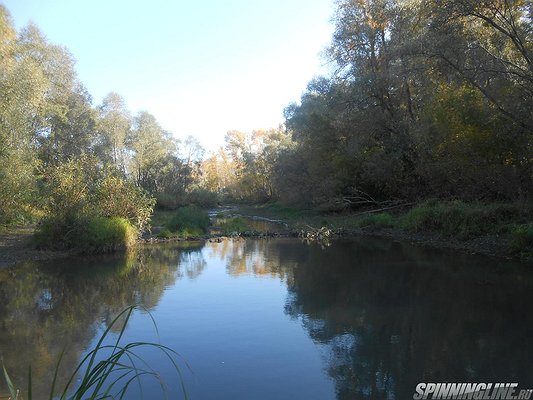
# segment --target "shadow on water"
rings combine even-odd
[[[299,322],[307,334],[321,349],[323,371],[334,381],[336,399],[411,399],[417,382],[519,382],[522,387],[533,387],[533,315],[528,311],[533,299],[533,273],[527,265],[506,261],[414,246],[404,243],[366,238],[336,241],[326,249],[314,244],[305,244],[295,239],[255,240],[228,240],[221,243],[196,243],[185,249],[175,244],[148,247],[136,254],[41,264],[28,264],[0,271],[0,350],[5,363],[19,383],[24,381],[28,365],[32,363],[37,399],[51,379],[52,369],[65,345],[68,351],[60,378],[64,380],[101,327],[129,304],[138,304],[150,310],[157,309],[166,289],[174,286],[177,280],[186,279],[197,282],[211,266],[212,258],[225,265],[225,273],[238,285],[241,276],[266,277],[284,282],[285,307],[277,312],[293,323]]]

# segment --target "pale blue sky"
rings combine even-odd
[[[231,129],[246,130],[274,127],[282,121],[283,108],[291,101],[298,101],[311,77],[325,72],[327,67],[319,53],[330,43],[333,27],[330,21],[333,10],[333,0],[228,0],[184,1],[153,0],[147,1],[121,0],[8,0],[3,2],[10,12],[18,29],[33,20],[51,42],[66,46],[76,59],[79,77],[93,96],[95,105],[110,91],[116,91],[125,98],[131,111],[147,110],[155,115],[163,127],[182,138],[189,134],[196,135],[205,147],[211,151],[223,143],[224,134]]]

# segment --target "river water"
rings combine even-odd
[[[396,241],[367,238],[338,240],[326,247],[292,238],[261,240],[226,240],[220,243],[206,242],[149,246],[126,256],[93,257],[22,265],[0,271],[0,353],[16,385],[25,388],[28,365],[32,365],[34,398],[45,398],[59,354],[65,349],[58,380],[61,385],[117,314],[129,305],[139,305],[127,324],[122,342],[144,341],[159,342],[179,352],[178,364],[189,399],[410,399],[418,382],[519,382],[521,387],[533,388],[533,270],[526,264],[422,247]],[[183,398],[180,380],[172,366],[155,348],[140,348],[139,355],[163,377],[169,398]],[[141,385],[146,399],[165,398],[158,381],[146,378]],[[127,398],[136,399],[142,396],[138,385],[132,385]],[[121,327],[114,327],[111,335],[115,340]],[[2,381],[0,396],[7,392]]]

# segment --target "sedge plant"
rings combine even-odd
[[[131,385],[135,383],[139,386],[139,391],[143,397],[141,378],[146,376],[157,380],[166,396],[167,387],[161,376],[135,352],[141,348],[152,348],[160,352],[171,363],[178,378],[179,387],[184,399],[188,398],[181,370],[176,360],[181,359],[190,371],[188,364],[172,349],[159,343],[143,342],[134,342],[123,345],[120,343],[124,333],[127,323],[136,307],[130,306],[121,312],[108,326],[99,339],[95,347],[85,355],[71,374],[64,386],[58,388],[57,379],[64,352],[62,352],[56,364],[49,392],[48,399],[71,400],[89,399],[93,400],[108,399],[124,399]],[[9,391],[11,400],[33,400],[31,365],[28,371],[26,398],[22,395],[21,391],[12,381],[5,366],[3,366],[4,377]],[[110,345],[104,344],[112,329],[123,318],[123,324],[114,343]],[[156,330],[157,326],[152,316],[149,314]],[[77,376],[80,382],[75,384]]]

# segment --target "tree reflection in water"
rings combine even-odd
[[[180,247],[174,246],[148,247],[126,255],[98,257],[41,263],[28,263],[0,271],[0,354],[17,387],[26,388],[27,366],[32,365],[34,398],[46,398],[55,366],[61,352],[65,349],[58,379],[59,387],[64,383],[76,367],[83,353],[91,343],[99,328],[106,326],[125,308],[134,304],[150,310],[156,307],[166,287],[185,275],[190,278],[198,275],[206,263],[197,258],[204,243],[189,243]],[[0,385],[0,396],[8,394],[2,378]],[[113,330],[120,330],[120,324],[114,326]]]
[[[238,278],[244,275],[280,279],[288,289],[284,313],[301,324],[310,337],[322,348],[324,370],[334,380],[337,399],[411,399],[417,382],[519,382],[522,387],[532,387],[533,317],[527,310],[533,299],[533,273],[522,265],[511,262],[413,246],[392,241],[365,239],[336,241],[328,248],[305,244],[295,239],[245,240],[236,239],[215,243],[148,247],[128,256],[43,264],[28,264],[0,271],[0,349],[6,365],[19,384],[24,381],[30,362],[33,368],[36,397],[40,398],[51,378],[53,367],[62,349],[68,349],[60,377],[64,381],[100,328],[128,305],[138,304],[150,310],[157,307],[165,290],[179,279],[199,280],[203,271],[222,262],[228,275]]]
[[[312,339],[328,348],[324,361],[327,372],[336,382],[337,399],[411,399],[417,382],[520,382],[523,388],[533,386],[533,366],[529,360],[533,350],[533,316],[525,310],[533,300],[533,273],[522,265],[513,262],[421,247],[392,241],[367,239],[338,241],[326,250],[317,245],[308,245],[287,239],[264,241],[236,241],[211,245],[221,259],[225,259],[228,273],[237,276],[242,274],[277,275],[287,282],[288,294],[285,311],[290,317],[300,320]]]

